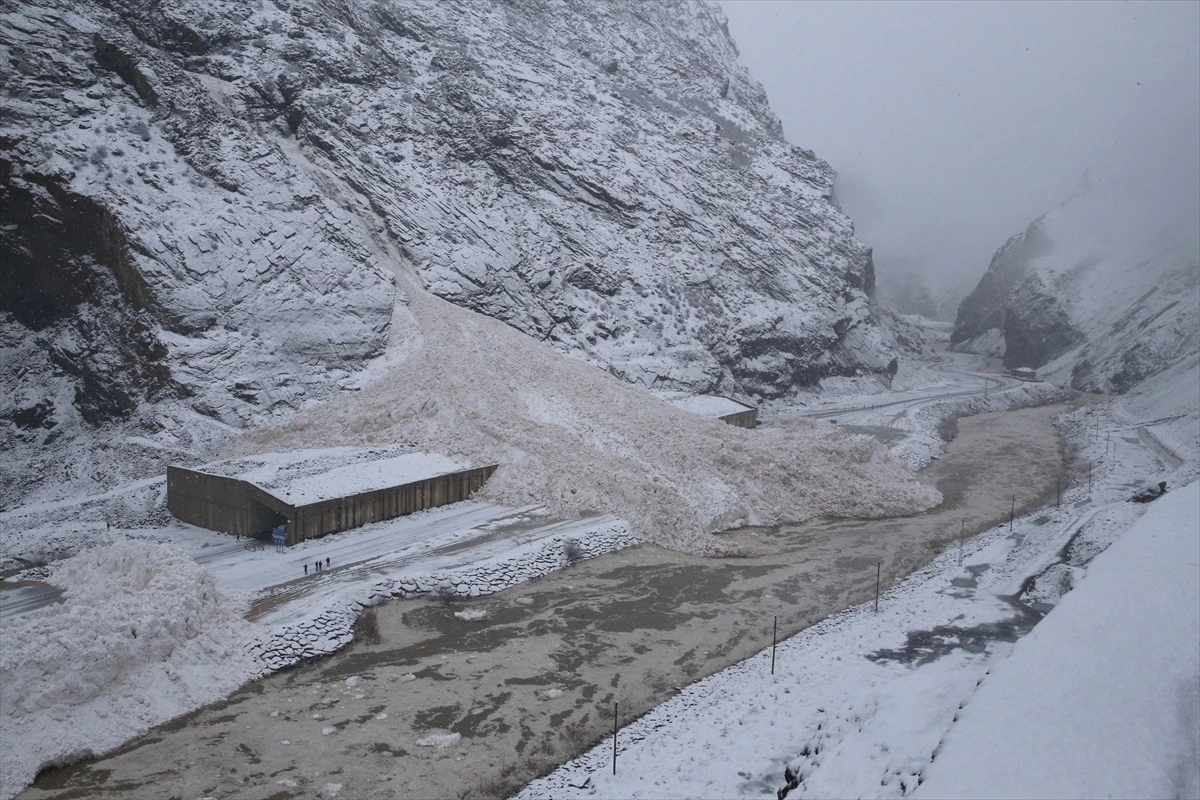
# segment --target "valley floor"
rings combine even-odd
[[[924,563],[965,525],[969,534],[1006,519],[1014,491],[1020,508],[1038,506],[1051,497],[1061,458],[1050,421],[1054,407],[965,419],[959,435],[921,479],[941,487],[947,501],[930,515],[875,521],[830,521],[733,533],[749,554],[741,559],[704,559],[644,546],[602,556],[497,595],[447,607],[419,600],[379,606],[380,644],[356,644],[344,653],[256,682],[223,702],[158,729],[98,761],[47,773],[23,797],[66,797],[85,789],[90,796],[149,797],[167,784],[184,796],[313,796],[336,784],[345,796],[390,797],[475,795],[510,791],[603,734],[611,722],[611,703],[619,702],[624,721],[650,710],[691,681],[748,657],[770,643],[770,617],[780,617],[780,636],[788,636],[871,594],[879,560],[885,587]],[[779,762],[761,769],[759,782],[779,778]]]
[[[531,784],[518,797],[779,797],[1195,797],[1200,790],[1200,569],[1195,522],[1200,516],[1200,483],[1193,482],[1146,506],[1129,503],[1133,477],[1171,468],[1140,449],[1137,435],[1099,438],[1084,434],[1094,450],[1110,450],[1107,459],[1097,454],[1092,484],[1071,489],[1055,504],[953,547],[874,603],[858,605],[687,689],[618,732],[616,773],[611,740]]]
[[[527,786],[522,796],[765,796],[906,796],[970,774],[930,768],[959,736],[958,713],[992,683],[984,679],[1073,584],[1083,581],[1091,557],[1127,534],[1143,507],[1125,501],[1150,476],[1195,480],[1196,464],[1187,447],[1193,420],[1097,406],[1078,407],[1062,418],[1075,483],[1054,503],[1062,459],[1048,408],[969,417],[939,459],[938,421],[948,415],[1044,401],[1046,390],[1027,386],[999,387],[953,355],[946,381],[888,397],[865,397],[805,412],[836,419],[849,432],[875,436],[912,464],[933,462],[920,479],[940,490],[945,502],[925,515],[870,521],[815,521],[804,525],[744,530],[724,537],[743,546],[746,558],[699,558],[643,546],[598,557],[495,596],[444,606],[418,599],[377,608],[381,640],[251,683],[222,701],[169,723],[97,760],[45,773],[22,797],[157,797],[167,787],[183,796],[300,797],[468,796],[510,793],[599,739],[600,745]],[[345,607],[328,649],[344,644],[356,609],[387,581],[435,568],[443,573],[530,556],[565,537],[587,538],[622,523],[610,517],[558,524],[539,511],[464,504],[363,532],[312,543],[306,552],[249,554],[264,569],[249,569],[238,544],[192,530],[189,548],[219,586],[259,592],[251,615],[280,629],[321,622],[323,608]],[[131,734],[128,701],[120,701],[99,746],[109,750]],[[319,580],[303,574],[303,563],[327,556],[333,565]],[[885,591],[878,612],[861,603],[871,597],[878,562]],[[614,702],[619,711],[618,774],[610,763]],[[1186,751],[1171,761],[1186,796],[1190,770]],[[233,661],[224,672],[223,697],[244,680]],[[773,618],[779,623],[774,675],[769,647]],[[194,696],[175,707],[180,714],[212,699]],[[1175,491],[1161,504],[1168,509],[1191,495]],[[1195,705],[1184,685],[1177,707]],[[964,732],[964,752],[979,751]],[[1010,504],[1020,516],[1007,528]]]

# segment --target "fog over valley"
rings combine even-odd
[[[759,2],[736,0],[0,0],[0,800],[318,800],[688,798],[1200,798],[1200,2]]]
[[[1189,2],[1079,3],[945,2],[749,2],[726,0],[723,4],[743,61],[762,82],[791,142],[815,151],[838,171],[837,195],[862,240],[872,246],[885,294],[913,269],[929,287],[961,297],[972,289],[998,247],[1041,215],[1066,200],[1089,167],[1136,177],[1139,191],[1128,205],[1166,215],[1182,206],[1194,210],[1200,187],[1200,4]]]

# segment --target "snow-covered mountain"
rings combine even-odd
[[[1003,358],[1007,367],[1037,367],[1049,378],[1089,392],[1122,392],[1175,364],[1200,358],[1200,219],[1193,196],[1174,203],[1161,184],[1148,179],[1089,170],[1072,198],[1032,223],[1026,231],[1009,239],[996,253],[976,289],[960,304],[951,343],[956,349]]]
[[[392,317],[406,299],[376,259],[379,236],[396,245],[432,292],[591,361],[627,380],[656,387],[779,397],[828,375],[891,374],[896,340],[872,317],[873,261],[832,199],[834,172],[812,153],[786,143],[761,88],[740,65],[720,9],[708,2],[611,3],[408,0],[402,3],[314,0],[148,2],[144,0],[4,2],[0,2],[0,59],[5,111],[0,120],[0,353],[2,445],[31,449],[44,465],[22,468],[21,484],[58,470],[39,447],[57,439],[57,454],[87,425],[125,425],[128,440],[180,431],[169,446],[193,451],[208,434],[278,419],[336,392],[357,390],[388,341],[415,335]],[[110,466],[90,447],[76,454],[87,470],[106,475]]]

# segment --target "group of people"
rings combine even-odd
[[[320,572],[323,568],[328,568],[330,565],[330,558],[326,557],[323,566],[320,558],[314,562],[314,566],[313,573]],[[303,566],[305,575],[309,575],[309,566],[306,562]]]

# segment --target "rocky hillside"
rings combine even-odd
[[[1162,185],[1142,178],[1090,172],[1071,198],[1001,246],[975,290],[960,304],[951,341],[956,349],[1003,358],[1006,367],[1038,367],[1047,377],[1090,392],[1124,392],[1147,377],[1200,354],[1200,231],[1194,201],[1177,204],[1166,197]]]
[[[894,371],[894,338],[871,317],[872,256],[832,201],[834,172],[812,153],[787,144],[760,88],[739,65],[720,10],[710,2],[493,2],[489,0],[270,0],[251,4],[229,0],[45,0],[28,3],[0,0],[0,68],[5,112],[0,119],[0,375],[0,437],[5,447],[39,447],[92,426],[126,424],[131,439],[188,451],[207,435],[282,418],[311,402],[360,387],[384,348],[415,334],[394,320],[405,299],[377,258],[383,237],[395,243],[428,290],[645,385],[776,398],[828,376]]]

